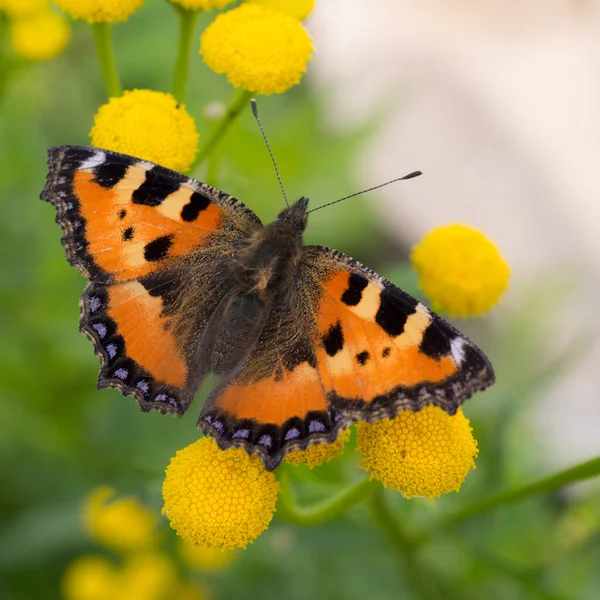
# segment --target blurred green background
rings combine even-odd
[[[199,436],[195,426],[200,401],[182,420],[139,412],[135,402],[113,390],[95,391],[98,364],[88,341],[78,333],[78,300],[85,281],[66,263],[52,207],[38,200],[46,173],[45,152],[58,144],[86,144],[96,109],[107,100],[90,32],[85,24],[75,23],[71,45],[57,60],[42,64],[17,63],[7,72],[0,100],[0,480],[0,599],[59,599],[61,574],[73,557],[99,550],[81,529],[81,501],[96,485],[109,484],[122,493],[132,493],[159,512],[162,475],[171,456]],[[600,587],[600,492],[596,484],[539,495],[444,529],[436,526],[444,517],[496,492],[526,484],[554,470],[546,457],[548,440],[535,438],[525,419],[551,384],[585,356],[587,339],[581,334],[571,348],[551,353],[553,310],[569,300],[558,277],[552,276],[515,291],[512,303],[498,318],[458,324],[488,352],[497,371],[498,385],[470,401],[465,409],[481,447],[476,470],[468,476],[461,492],[435,501],[403,499],[397,492],[384,495],[409,543],[404,552],[396,552],[379,530],[365,504],[332,523],[310,528],[294,527],[278,520],[223,573],[202,576],[215,599],[262,598],[372,600],[392,598],[597,599]],[[355,175],[360,148],[383,123],[369,122],[342,130],[331,128],[323,115],[323,94],[312,90],[309,78],[284,95],[259,99],[261,112],[289,197],[310,196],[313,207],[379,182],[359,180]],[[367,196],[315,214],[310,221],[305,241],[331,246],[350,254],[418,296],[416,277],[406,262],[408,248],[382,234]],[[176,51],[177,19],[163,1],[151,0],[125,24],[113,28],[123,86],[169,91]],[[248,110],[223,140],[217,185],[249,205],[265,221],[271,221],[284,204],[256,124]],[[362,476],[356,467],[357,455],[349,445],[343,457],[315,470],[294,470],[303,502],[331,495]],[[187,106],[204,136],[211,126],[202,112],[209,102],[229,102],[234,93],[225,80],[209,71],[194,53]],[[430,583],[426,593],[411,584],[418,569]],[[412,546],[412,534],[428,531],[427,541]],[[164,519],[160,526],[172,537]],[[199,29],[212,17],[202,17]]]

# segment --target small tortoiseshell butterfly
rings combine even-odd
[[[187,409],[206,374],[213,372],[220,380],[206,401],[199,419],[199,428],[216,439],[222,449],[237,445],[260,456],[266,468],[272,471],[289,451],[316,443],[330,443],[354,420],[374,421],[433,404],[453,415],[466,398],[494,383],[494,373],[488,359],[472,342],[410,295],[348,256],[323,246],[303,246],[302,238],[307,222],[307,197],[282,211],[276,221],[264,227],[259,218],[239,201],[217,189],[147,161],[91,147],[65,146],[50,149],[47,183],[41,197],[55,206],[68,261],[90,281],[82,295],[80,330],[90,338],[102,363],[98,388],[113,387],[135,397],[141,409],[181,415]]]

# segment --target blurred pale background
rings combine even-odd
[[[600,168],[600,2],[581,0],[465,0],[449,2],[442,0],[371,0],[367,2],[330,0],[319,3],[308,25],[319,45],[313,71],[315,83],[328,92],[329,118],[340,127],[381,114],[387,117],[356,165],[362,182],[375,184],[419,168],[425,175],[407,187],[395,185],[381,191],[375,204],[389,235],[411,245],[430,227],[452,222],[464,222],[484,230],[499,246],[513,268],[513,287],[504,303],[519,302],[521,288],[551,273],[575,292],[556,310],[556,346],[563,344],[576,329],[598,332],[598,306],[600,302],[600,201],[598,175]],[[550,390],[531,418],[557,464],[564,464],[597,455],[600,450],[600,345],[597,339],[584,361]],[[495,315],[501,327],[502,309]]]

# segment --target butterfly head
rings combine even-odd
[[[307,208],[309,200],[307,197],[301,197],[296,203],[280,212],[276,221],[285,222],[293,224],[295,229],[301,236],[307,225]]]

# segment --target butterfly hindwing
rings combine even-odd
[[[197,341],[210,317],[232,284],[226,274],[227,251],[235,251],[251,232],[262,227],[259,219],[240,202],[216,189],[159,166],[128,156],[88,147],[66,146],[49,150],[49,172],[42,198],[55,205],[68,260],[91,281],[82,295],[80,328],[93,343],[102,364],[98,387],[115,387],[136,398],[142,410],[157,410],[181,414],[187,407],[208,367],[195,361]]]

